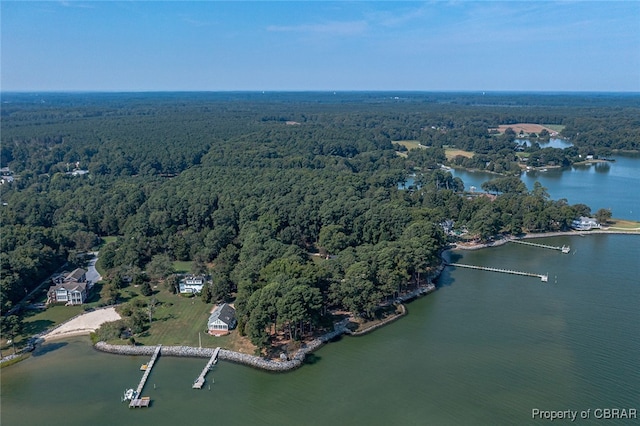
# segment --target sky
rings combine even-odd
[[[640,92],[640,1],[634,1],[358,1],[50,1],[0,1],[0,91],[359,91],[363,90],[434,91],[553,91]]]

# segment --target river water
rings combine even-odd
[[[544,172],[535,171],[522,173],[521,178],[530,190],[533,189],[535,181],[539,181],[546,189],[552,199],[566,198],[570,204],[582,203],[591,207],[593,213],[602,208],[611,209],[613,217],[640,221],[640,157],[614,156],[615,162],[599,163],[582,166],[573,166],[568,169],[549,169]],[[467,190],[473,185],[480,191],[482,183],[499,176],[484,172],[475,172],[454,169],[450,171],[453,176],[462,179]]]
[[[514,244],[482,250],[452,253],[454,261],[550,275],[546,284],[535,278],[455,268],[444,270],[435,293],[408,304],[408,316],[365,337],[345,337],[318,350],[311,364],[288,374],[272,374],[221,361],[210,373],[203,390],[191,390],[191,384],[208,360],[160,357],[143,392],[154,400],[149,409],[130,409],[119,400],[124,388],[135,387],[142,373],[138,369],[148,358],[109,355],[93,350],[87,337],[49,343],[38,349],[32,358],[2,370],[2,425],[110,425],[117,424],[162,425],[211,422],[236,425],[364,424],[525,424],[531,421],[531,409],[578,410],[613,407],[640,409],[640,311],[637,304],[640,299],[640,237],[625,235],[593,235],[548,238],[543,241],[553,245],[571,244],[571,253],[566,255],[556,251]]]

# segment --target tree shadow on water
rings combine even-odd
[[[322,357],[319,356],[313,353],[310,353],[305,356],[303,363],[305,365],[313,365],[321,361]]]
[[[456,280],[451,276],[451,272],[456,268],[454,267],[446,267],[437,278],[434,282],[437,288],[448,287],[454,284]]]
[[[64,342],[56,342],[54,343],[47,343],[36,347],[36,348],[31,355],[35,357],[42,356],[68,345],[68,343]]]

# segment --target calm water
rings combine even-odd
[[[547,285],[534,278],[450,268],[440,278],[438,291],[408,305],[408,316],[368,336],[344,338],[317,351],[316,362],[288,374],[271,374],[221,361],[207,377],[216,380],[211,389],[191,390],[191,384],[207,360],[160,357],[143,393],[154,400],[150,409],[128,409],[119,399],[124,388],[134,386],[142,375],[138,368],[148,358],[108,355],[93,350],[85,338],[45,345],[31,359],[2,370],[2,425],[173,425],[177,424],[288,425],[478,424],[483,425],[540,423],[531,421],[531,408],[580,410],[607,407],[640,408],[640,311],[637,304],[640,299],[640,236],[597,235],[585,237],[560,237],[544,240],[553,245],[571,244],[571,255],[516,244],[454,255],[456,260],[472,264],[503,267],[550,275]]]
[[[548,142],[538,142],[541,148],[554,148],[565,149],[574,145],[569,141],[564,139],[554,138],[550,138]],[[530,145],[531,143],[529,139],[516,139],[516,142],[520,144]]]
[[[545,172],[527,172],[520,177],[530,190],[534,188],[534,182],[538,181],[546,188],[552,199],[566,198],[570,204],[582,203],[590,206],[593,213],[602,208],[612,209],[613,217],[636,220],[640,221],[640,158],[617,156],[615,162],[595,164],[588,166],[575,166],[568,170],[550,169]],[[480,190],[482,183],[497,177],[497,175],[484,172],[471,172],[463,170],[451,170],[452,175],[463,180],[466,190],[473,186]]]

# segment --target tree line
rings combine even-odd
[[[519,101],[534,103],[511,112],[518,97],[499,97],[492,100],[501,105],[481,106],[479,98],[452,94],[448,104],[443,93],[398,101],[379,94],[342,94],[334,99],[325,94],[272,94],[264,99],[255,94],[60,95],[44,105],[20,98],[2,113],[2,164],[14,172],[14,183],[2,185],[0,216],[2,229],[0,286],[3,314],[58,267],[95,246],[103,236],[119,237],[101,248],[100,265],[108,271],[103,298],[116,303],[124,279],[163,280],[173,292],[177,283],[170,277],[172,260],[191,261],[213,278],[203,297],[217,301],[235,299],[240,329],[262,348],[279,332],[295,340],[321,325],[330,309],[344,309],[371,319],[380,303],[425,280],[439,263],[438,254],[449,238],[439,224],[450,219],[483,240],[501,232],[520,233],[566,229],[574,217],[591,213],[587,205],[569,206],[565,200],[551,200],[539,184],[529,193],[516,176],[489,182],[485,189],[498,197],[468,195],[462,182],[438,167],[447,162],[443,148],[447,144],[478,151],[477,162],[502,164],[500,172],[514,172],[511,135],[490,135],[487,129],[505,121],[536,117],[560,122],[609,116],[612,105],[605,103],[591,112],[550,99],[551,108],[543,108],[544,98],[526,96]],[[433,147],[398,155],[397,139],[414,138]],[[397,185],[415,173],[417,187],[400,191]],[[67,172],[75,167],[86,168],[90,173],[76,177]]]

